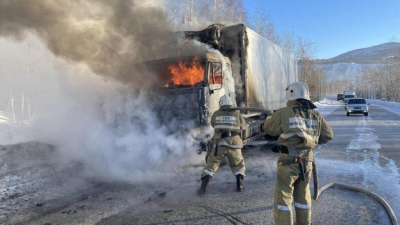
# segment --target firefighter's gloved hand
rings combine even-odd
[[[273,152],[278,153],[280,152],[285,154],[289,154],[288,149],[286,146],[281,145],[277,145],[273,147],[272,150]]]
[[[278,145],[277,145],[273,147],[272,150],[273,152],[278,153],[280,152],[280,148],[279,150],[280,146]]]
[[[285,154],[289,154],[288,148],[286,146],[280,145],[280,152]]]

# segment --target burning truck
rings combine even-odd
[[[168,78],[162,88],[157,89],[157,93],[154,97],[162,121],[170,121],[171,117],[177,120],[191,121],[196,128],[191,134],[200,144],[199,153],[209,150],[211,146],[210,122],[212,114],[219,109],[219,98],[226,94],[230,96],[235,107],[241,111],[247,122],[247,126],[241,135],[245,144],[265,136],[262,128],[268,111],[275,110],[286,106],[285,89],[290,83],[297,81],[297,61],[296,57],[258,34],[242,24],[227,26],[220,24],[214,24],[201,31],[188,31],[178,32],[182,40],[195,40],[209,46],[213,49],[203,54],[187,55],[147,61],[146,66]]]

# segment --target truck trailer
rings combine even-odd
[[[285,89],[291,83],[297,81],[297,58],[283,49],[242,24],[227,26],[220,24],[213,24],[202,31],[185,31],[177,33],[184,40],[195,40],[211,46],[213,50],[200,54],[166,58],[145,62],[159,73],[164,73],[163,77],[169,77],[163,88],[158,89],[154,101],[160,103],[160,119],[168,121],[172,119],[190,121],[196,128],[192,136],[201,142],[201,150],[208,150],[212,135],[206,135],[205,130],[209,130],[211,117],[214,112],[219,109],[219,98],[227,93],[231,98],[235,107],[241,111],[247,122],[247,128],[241,133],[244,144],[265,136],[262,128],[268,111],[276,110],[286,106]]]

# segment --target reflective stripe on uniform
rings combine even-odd
[[[303,209],[309,209],[310,207],[310,205],[298,203],[296,201],[294,204],[295,207]]]
[[[240,127],[236,125],[229,125],[221,124],[217,124],[213,127],[216,129],[218,129],[225,130],[223,129],[230,130],[240,130]]]
[[[281,138],[286,139],[287,139],[296,135],[300,137],[302,137],[310,139],[316,142],[318,142],[319,136],[313,135],[308,134],[304,132],[292,132],[285,134],[286,133],[282,133],[280,136]]]
[[[277,209],[280,210],[286,211],[290,211],[290,207],[288,206],[281,205],[277,205]]]
[[[216,123],[224,123],[233,124],[237,124],[237,118],[233,116],[217,116],[216,119]]]
[[[206,169],[205,169],[202,171],[206,174],[210,175],[212,178],[213,176],[215,174],[210,171]]]
[[[241,175],[245,176],[245,171],[244,170],[240,170],[236,172],[235,171],[234,175]]]
[[[224,141],[220,141],[218,144],[218,146],[227,146],[232,148],[239,149],[243,148],[243,145],[230,145],[226,142]],[[214,145],[214,147],[215,149],[216,145]]]
[[[295,116],[297,117],[290,117],[289,120],[289,127],[293,129],[293,128],[297,128],[307,130],[317,131],[318,125],[318,121],[316,120],[304,119],[306,118],[299,117]]]

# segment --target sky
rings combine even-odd
[[[331,58],[343,53],[353,50],[377,45],[388,42],[393,36],[400,40],[400,0],[244,0],[245,7],[251,15],[260,7],[264,8],[269,15],[271,20],[275,25],[279,33],[293,30],[296,35],[316,43],[317,51],[314,58],[324,59]]]

